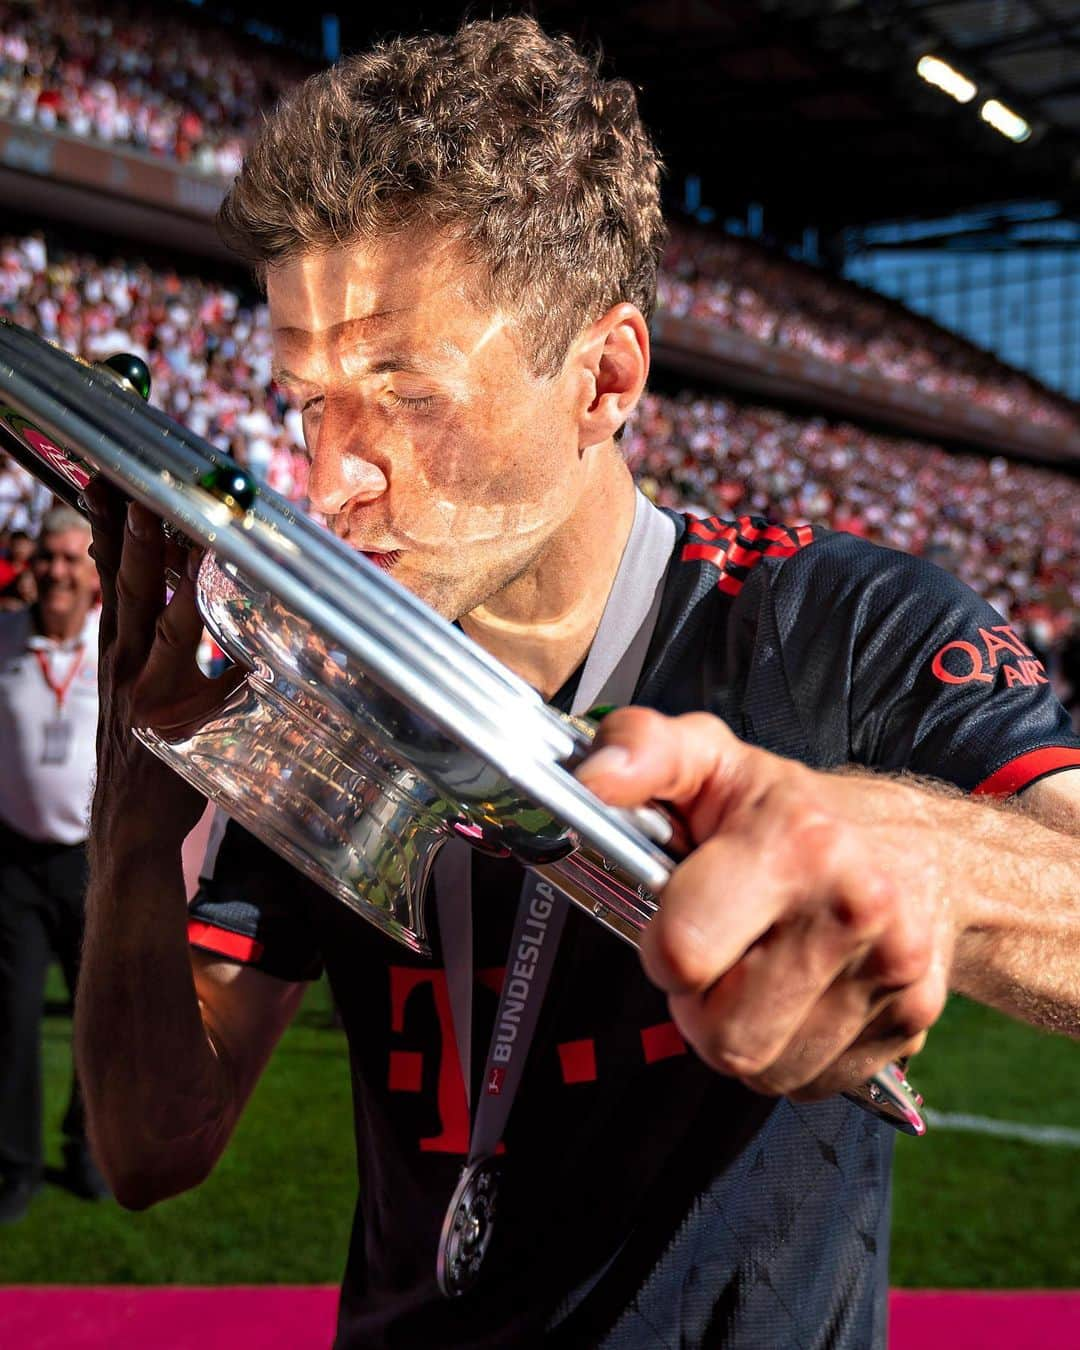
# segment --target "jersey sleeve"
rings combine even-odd
[[[834,719],[845,721],[850,761],[890,771],[906,770],[946,780],[972,793],[1008,796],[1057,771],[1080,767],[1080,744],[1067,714],[1055,696],[1043,664],[996,611],[960,581],[926,561],[839,533],[818,540],[786,563],[775,581],[776,620],[783,633],[784,667],[795,702],[803,707],[831,705]]]
[[[317,979],[322,970],[321,952],[309,921],[303,896],[309,884],[291,867],[219,810],[215,816],[196,895],[189,905],[188,930],[190,946],[291,982]]]

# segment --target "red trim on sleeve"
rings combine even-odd
[[[972,795],[1005,796],[1015,794],[1042,776],[1063,769],[1075,767],[1080,769],[1080,749],[1067,747],[1052,747],[1023,753],[999,769],[973,789]]]
[[[192,918],[188,923],[188,943],[244,963],[257,961],[263,954],[264,944],[255,939],[238,934]]]

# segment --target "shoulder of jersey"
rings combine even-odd
[[[815,533],[810,524],[780,525],[756,516],[745,515],[731,519],[686,517],[687,527],[680,550],[680,563],[705,563],[717,572],[716,586],[721,592],[733,596],[738,594],[753,568],[765,557],[784,558],[791,556],[814,541]]]

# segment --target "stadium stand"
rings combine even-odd
[[[769,250],[752,241],[673,224],[659,284],[659,306],[672,314],[743,332],[763,345],[801,351],[827,362],[952,399],[962,399],[1000,416],[1075,433],[1080,426],[1075,408],[967,342],[881,296]]]
[[[281,53],[264,53],[252,43],[241,50],[226,34],[133,4],[89,5],[62,0],[42,5],[0,2],[0,115],[47,130],[56,129],[173,158],[204,173],[231,178],[239,168],[245,134],[261,108],[274,100],[302,71]]]
[[[306,473],[299,420],[270,385],[270,334],[264,305],[245,303],[234,288],[118,260],[105,263],[89,255],[47,245],[42,235],[0,238],[0,312],[85,359],[97,360],[121,350],[134,351],[149,361],[155,404],[242,462],[277,491],[296,500],[304,496]]]
[[[1033,627],[1041,650],[1061,643],[1080,613],[1080,559],[1075,548],[1075,521],[1080,518],[1080,483],[1066,475],[993,457],[949,452],[936,445],[689,389],[675,395],[647,394],[623,444],[645,490],[662,504],[712,515],[748,511],[787,521],[813,520],[935,559],[982,593],[1011,620]],[[156,404],[235,456],[282,494],[301,501],[307,476],[299,417],[270,383],[270,336],[265,307],[228,286],[129,261],[103,261],[32,236],[0,238],[0,311],[88,360],[131,349],[150,363]],[[26,528],[28,506],[22,505],[19,528]]]
[[[660,503],[706,514],[754,513],[785,521],[812,520],[932,559],[966,581],[1013,621],[1034,629],[1040,650],[1058,644],[1072,628],[1080,611],[1080,565],[1075,546],[1076,521],[1080,518],[1080,482],[1053,471],[977,455],[961,455],[921,442],[868,431],[854,425],[742,403],[721,396],[684,391],[676,396],[647,394],[622,444],[645,491]]]
[[[194,26],[167,15],[150,16],[131,4],[88,5],[67,0],[45,7],[0,0],[0,117],[118,145],[129,145],[226,179],[237,172],[247,131],[259,112],[307,71],[284,53],[246,44],[240,61],[236,40],[218,30]],[[671,314],[742,332],[764,345],[804,352],[833,364],[985,408],[999,415],[1070,432],[1080,430],[1077,414],[1068,404],[975,347],[884,298],[743,239],[680,224],[672,228],[660,281],[660,307]]]
[[[891,301],[750,240],[676,221],[661,268],[658,302],[661,339],[678,320],[703,357],[682,372],[697,387],[647,397],[624,442],[645,489],[662,503],[710,514],[749,510],[785,519],[812,519],[936,559],[1037,635],[1044,649],[1064,642],[1080,616],[1080,564],[1073,541],[1080,491],[1076,479],[991,455],[1003,445],[992,424],[1080,437],[1080,417],[1075,406],[968,343]],[[216,28],[166,14],[149,16],[133,4],[63,0],[47,7],[0,0],[0,119],[139,151],[223,181],[235,173],[252,120],[307,70],[287,53],[244,42]],[[264,307],[232,286],[126,261],[106,261],[26,234],[0,239],[0,311],[91,360],[123,348],[137,351],[151,362],[156,402],[295,500],[303,500],[307,472],[298,417],[269,383],[270,343]],[[764,396],[715,392],[708,365],[718,332],[740,339],[739,359],[774,370],[777,351],[807,358],[811,397],[819,364],[882,394],[882,423],[905,425],[896,405],[906,391],[925,398],[929,438],[893,436],[854,421],[762,406]],[[44,503],[12,465],[3,479],[16,516],[0,528],[33,528]],[[942,447],[959,439],[946,414],[960,407],[982,417],[961,440],[977,453],[957,454]],[[847,412],[832,381],[820,379],[821,410]],[[807,404],[806,384],[794,392]]]

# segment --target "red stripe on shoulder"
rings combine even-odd
[[[1080,768],[1080,749],[1069,747],[1051,747],[1023,753],[996,771],[972,790],[972,795],[1005,796],[1015,794],[1046,775],[1070,768]]]
[[[749,516],[741,516],[734,519],[688,517],[687,538],[680,555],[682,562],[707,562],[718,571],[717,586],[724,594],[737,595],[746,581],[749,570],[765,556],[784,557],[792,555],[813,541],[813,530],[809,524],[790,526],[777,525]]]
[[[238,934],[192,918],[188,923],[188,941],[190,945],[245,963],[257,961],[263,954],[264,944],[255,939]]]

